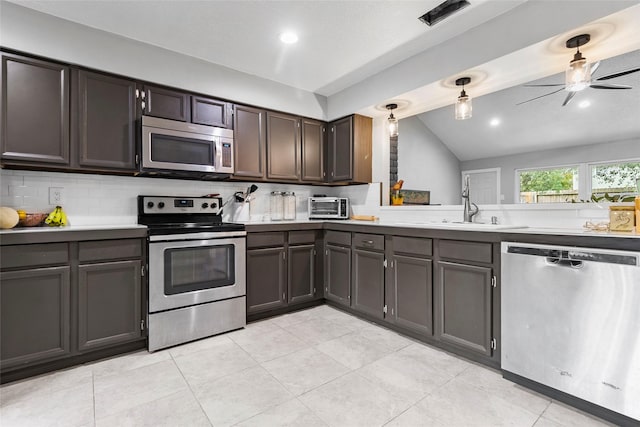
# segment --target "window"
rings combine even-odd
[[[568,166],[562,167],[520,170],[516,171],[519,187],[519,203],[563,203],[579,200],[579,166]]]
[[[634,194],[640,191],[640,161],[633,162],[622,162],[602,164],[590,164],[590,171],[591,182],[590,191],[590,198],[595,199],[602,197],[606,195],[617,198]]]
[[[632,200],[636,194],[640,194],[640,159],[627,159],[618,161],[603,163],[584,163],[577,165],[561,166],[533,169],[524,169],[516,170],[516,192],[519,203],[565,203],[575,201],[611,201],[615,202]]]

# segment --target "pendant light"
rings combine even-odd
[[[579,49],[580,46],[584,45],[590,41],[590,34],[582,34],[570,38],[566,43],[566,47],[571,49],[576,48],[577,50],[572,61],[570,62],[569,67],[566,71],[565,90],[571,92],[575,92],[580,91],[590,86],[591,82],[591,69],[590,65],[582,55]]]
[[[455,106],[455,120],[463,120],[468,119],[472,117],[472,103],[471,98],[466,93],[464,89],[464,85],[469,84],[471,80],[469,77],[463,77],[456,80],[455,82],[457,86],[462,86],[462,90],[459,97],[457,99]]]
[[[393,110],[397,108],[397,104],[387,104],[386,107],[390,111],[390,115],[388,119],[388,123],[389,135],[391,137],[397,137],[398,135],[398,120],[394,117],[393,112]]]

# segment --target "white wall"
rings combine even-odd
[[[420,119],[414,116],[399,121],[398,151],[398,178],[405,180],[403,189],[420,190],[430,190],[431,204],[460,204],[461,177],[460,172],[460,162],[455,156],[424,124]]]
[[[154,46],[81,25],[3,1],[0,4],[0,44],[5,47],[54,59],[148,81],[211,95],[221,98],[324,120],[327,100],[324,96],[298,89]],[[144,16],[140,23],[144,26]]]
[[[515,191],[515,169],[555,166],[574,165],[580,163],[616,161],[626,159],[640,159],[640,139],[628,140],[550,150],[545,150],[529,153],[481,159],[461,162],[461,170],[470,170],[501,167],[501,191],[504,196],[504,203],[514,203]]]

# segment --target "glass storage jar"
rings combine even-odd
[[[283,193],[279,191],[272,191],[270,198],[270,214],[271,220],[275,221],[279,221],[284,219],[284,202]]]
[[[284,206],[284,220],[296,220],[296,198],[294,192],[283,192]]]

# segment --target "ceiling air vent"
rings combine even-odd
[[[469,1],[465,0],[447,0],[437,6],[420,17],[419,16],[419,21],[420,20],[429,26],[431,26],[437,23],[446,18],[457,11],[469,5]]]

